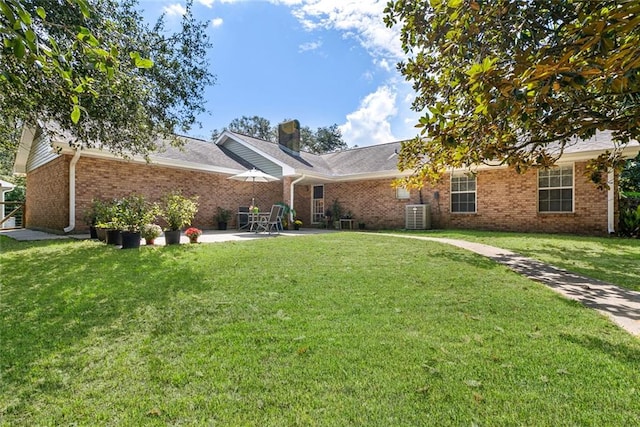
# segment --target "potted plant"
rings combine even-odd
[[[359,222],[358,225],[359,230],[364,230],[366,228],[366,224],[363,222]]]
[[[96,225],[99,217],[104,209],[105,202],[101,200],[94,198],[91,203],[90,207],[84,212],[83,219],[85,223],[89,226],[90,234],[90,239],[97,239],[98,237]]]
[[[141,230],[141,237],[144,238],[147,245],[153,245],[155,239],[159,237],[162,233],[162,230],[160,226],[156,224],[145,224]]]
[[[116,222],[118,205],[118,200],[112,200],[108,201],[104,201],[97,205],[100,208],[96,210],[96,231],[99,240],[104,241],[108,244],[121,245],[121,234]]]
[[[121,199],[117,205],[116,216],[116,220],[118,227],[122,232],[122,249],[133,248],[138,248],[140,245],[141,231],[144,226],[154,221],[159,212],[158,205],[147,202],[143,196],[133,194]]]
[[[217,212],[215,216],[216,221],[217,221],[219,231],[220,230],[226,230],[227,228],[228,221],[230,220],[232,214],[231,210],[220,207],[217,207]]]
[[[296,218],[293,222],[294,230],[299,230],[302,225],[303,225],[303,221],[300,221],[302,220]]]
[[[197,196],[190,198],[185,197],[179,192],[172,192],[164,197],[161,212],[161,217],[167,222],[167,228],[165,231],[166,244],[179,244],[180,240],[180,229],[186,226],[190,225],[198,210]]]
[[[185,235],[189,238],[191,244],[192,243],[197,243],[198,241],[198,237],[202,234],[202,230],[199,229],[195,227],[190,227],[185,231]]]

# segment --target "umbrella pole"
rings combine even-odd
[[[252,202],[252,206],[256,207],[255,206],[255,178],[253,178],[252,181],[252,189],[253,193]]]

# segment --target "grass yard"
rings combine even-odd
[[[626,239],[614,237],[596,237],[548,234],[473,231],[467,230],[451,230],[441,231],[436,230],[423,233],[432,237],[446,237],[483,243],[507,249],[538,260],[549,263],[561,268],[614,284],[631,290],[640,291],[640,239]]]
[[[300,426],[535,425],[640,425],[640,340],[619,329],[603,317],[480,256],[442,244],[359,233],[336,233],[292,238],[280,237],[255,241],[145,248],[125,251],[88,241],[13,242],[1,235],[0,332],[0,426],[30,425],[193,425]]]

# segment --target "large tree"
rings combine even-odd
[[[16,125],[40,123],[49,132],[63,132],[71,137],[72,143],[79,147],[102,147],[119,154],[146,154],[157,148],[153,140],[158,137],[170,137],[177,131],[187,132],[196,122],[197,114],[204,111],[204,88],[215,81],[206,58],[210,42],[206,33],[207,23],[195,21],[189,1],[178,32],[168,32],[162,16],[153,26],[146,25],[135,0],[98,0],[91,2],[84,0],[0,0],[0,39],[2,43],[0,86],[0,125],[6,129],[0,135],[10,134],[10,128]]]
[[[240,118],[236,118],[231,121],[228,126],[224,127],[222,131],[216,130],[212,131],[212,140],[215,140],[224,130],[228,130],[272,142],[277,140],[277,127],[274,131],[269,120],[260,116],[243,116]]]
[[[437,179],[446,168],[491,162],[510,165],[520,172],[534,166],[546,167],[553,164],[568,144],[591,137],[598,130],[612,130],[615,142],[623,145],[640,134],[640,3],[636,1],[604,0],[398,0],[389,2],[384,14],[387,26],[401,25],[401,40],[407,59],[398,64],[399,71],[412,83],[417,94],[412,108],[424,114],[419,120],[420,136],[402,145],[398,167],[407,170],[416,170],[411,183],[418,186],[426,179]],[[615,152],[591,163],[591,178],[598,182],[602,171],[615,163]]]
[[[327,127],[319,127],[315,132],[307,126],[300,127],[301,149],[313,153],[320,154],[348,148],[342,137],[342,135],[337,123]],[[272,126],[269,120],[260,116],[242,116],[231,121],[229,125],[221,129],[223,130],[213,129],[211,136],[211,140],[216,140],[224,130],[228,130],[272,142],[277,142],[278,136],[278,125]],[[289,121],[291,119],[284,119],[283,122]]]

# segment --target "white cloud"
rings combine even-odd
[[[219,27],[223,25],[223,19],[218,17],[219,18],[214,18],[211,22],[213,27]]]
[[[411,105],[413,89],[409,83],[394,78],[389,80],[386,84],[378,87],[375,92],[369,94],[362,99],[357,110],[346,115],[346,123],[339,126],[345,140],[349,146],[365,146],[395,141],[411,139],[417,135],[419,131],[414,127],[418,121],[420,114],[410,109]]]
[[[383,58],[375,62],[376,64],[383,69],[388,72],[390,72],[392,71],[392,67],[388,60],[385,58]]]
[[[345,141],[350,145],[367,146],[382,143],[390,142],[395,139],[391,131],[391,126],[390,119],[397,114],[396,99],[397,96],[395,88],[385,85],[380,87],[374,92],[366,96],[361,102],[358,110],[351,113],[346,116],[347,122],[339,127],[343,135]]]
[[[197,0],[197,2],[209,8],[211,8],[214,2],[214,0]]]
[[[268,0],[272,3],[292,7],[292,13],[306,29],[311,30],[323,29],[341,31],[344,37],[356,39],[365,50],[374,58],[384,58],[393,62],[404,56],[401,46],[398,28],[387,28],[383,21],[383,12],[387,2],[382,0]],[[381,61],[381,66],[385,66]]]
[[[323,41],[319,40],[317,41],[304,43],[299,46],[299,52],[302,52],[315,50],[321,47],[322,46],[322,42]]]
[[[164,7],[163,10],[168,16],[172,16],[183,15],[186,13],[185,7],[181,5],[183,4],[177,3]]]

